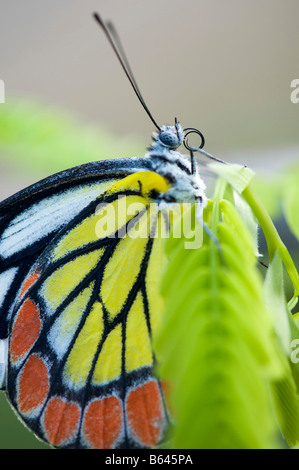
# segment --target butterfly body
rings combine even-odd
[[[177,122],[175,127],[171,126],[162,126],[160,132],[153,134],[154,141],[145,158],[149,159],[152,170],[171,181],[171,186],[168,191],[160,195],[160,200],[167,202],[199,202],[204,205],[206,200],[205,195],[205,185],[198,172],[192,173],[190,158],[181,154],[175,150],[182,143],[184,136],[183,130]]]
[[[156,376],[155,369],[156,359],[152,350],[152,334],[158,327],[164,305],[159,292],[159,281],[165,262],[161,232],[169,230],[168,221],[163,215],[164,208],[174,203],[197,202],[201,208],[205,203],[205,185],[187,157],[176,151],[185,135],[177,122],[175,127],[163,125],[145,157],[95,162],[58,173],[24,190],[0,204],[0,325],[2,360],[0,364],[0,379],[11,403],[23,421],[37,436],[56,447],[110,448],[125,447],[154,447],[165,437],[170,421],[163,392],[163,385]],[[113,228],[104,228],[100,219],[108,208],[113,208]],[[145,235],[136,237],[136,226]],[[128,212],[127,208],[133,204],[135,213]]]

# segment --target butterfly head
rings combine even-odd
[[[173,150],[177,149],[182,143],[184,138],[184,133],[182,128],[180,124],[176,121],[176,125],[174,126],[163,125],[160,130],[160,132],[156,134],[156,139],[157,143],[163,147]]]
[[[153,142],[150,150],[163,152],[174,151],[183,143],[184,139],[184,132],[181,126],[175,118],[175,126],[164,125],[159,128],[159,132],[153,132]]]
[[[183,129],[175,118],[175,126],[163,125],[158,132],[153,132],[153,142],[147,155],[150,161],[151,168],[166,179],[170,185],[169,189],[159,195],[158,200],[166,203],[183,202],[199,202],[203,207],[206,201],[205,192],[205,185],[199,174],[197,166],[193,154],[190,153],[190,157],[182,154],[176,149],[183,143],[187,149],[192,150],[189,146],[187,147],[185,140],[186,136],[191,132],[191,128]]]

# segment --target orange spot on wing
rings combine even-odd
[[[28,359],[22,369],[20,374],[18,386],[18,407],[20,412],[26,415],[33,413],[43,404],[48,394],[49,388],[49,382],[48,369],[46,364],[42,358],[35,354],[33,354]]]
[[[163,380],[162,382],[161,380],[161,386],[165,402],[167,407],[167,411],[172,415],[173,415],[173,412],[171,404],[171,394],[173,387],[171,383],[167,381]]]
[[[89,446],[93,448],[106,449],[112,448],[120,435],[122,428],[122,409],[120,400],[116,396],[105,397],[105,398],[92,401],[88,406],[85,413],[83,425],[83,433],[84,439]]]
[[[31,299],[27,299],[22,306],[18,313],[13,326],[10,344],[10,354],[12,362],[15,362],[21,359],[29,352],[39,335],[42,325],[39,314],[39,309]]]
[[[68,402],[59,397],[54,397],[49,402],[46,407],[43,417],[43,423],[46,436],[50,444],[54,446],[60,446],[65,444],[76,436],[80,417],[80,407],[75,403]]]
[[[25,292],[29,289],[38,278],[40,274],[39,272],[35,272],[31,274],[30,274],[25,281],[22,287],[21,291],[19,295],[19,298],[21,298]]]
[[[126,401],[126,410],[129,427],[133,437],[137,438],[142,444],[148,447],[152,447],[156,445],[160,438],[164,422],[163,417],[163,407],[159,388],[155,380],[151,380],[143,385],[131,390]]]

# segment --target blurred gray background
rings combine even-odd
[[[31,0],[0,0],[0,79],[4,80],[6,88],[6,104],[0,104],[0,114],[15,98],[36,100],[44,106],[53,106],[66,111],[83,123],[104,127],[115,135],[115,139],[129,136],[148,146],[153,126],[135,96],[103,33],[92,18],[91,13],[96,10],[106,19],[112,19],[121,37],[132,68],[145,100],[158,123],[173,123],[176,115],[184,127],[197,127],[205,134],[207,151],[227,160],[246,163],[267,176],[298,159],[299,141],[298,129],[299,104],[293,104],[290,99],[292,79],[299,78],[299,0],[153,0],[149,1],[135,0],[53,0],[49,1]],[[7,407],[0,410],[0,447],[38,447],[38,442],[21,425]],[[0,163],[0,199],[47,175],[30,169],[20,172],[9,169],[9,162]],[[0,406],[5,406],[2,393]]]
[[[113,20],[121,37],[131,65],[145,100],[158,123],[172,123],[176,115],[184,127],[192,126],[201,129],[206,138],[206,150],[231,160],[245,161],[253,165],[275,168],[288,159],[298,158],[298,128],[299,104],[293,104],[290,99],[290,82],[299,76],[298,44],[299,40],[299,0],[183,0],[153,0],[149,1],[127,0],[88,0],[16,1],[0,0],[0,77],[6,84],[6,104],[0,106],[9,106],[10,99],[17,96],[31,98],[65,109],[83,121],[101,124],[119,136],[134,135],[148,146],[153,126],[137,100],[104,35],[90,15],[97,10],[104,18]]]

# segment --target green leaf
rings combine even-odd
[[[264,293],[265,303],[268,310],[272,317],[275,330],[287,355],[289,356],[290,350],[291,333],[289,319],[286,302],[284,294],[283,273],[283,268],[281,259],[279,255],[277,251],[268,269],[264,285]]]
[[[175,412],[174,444],[176,448],[265,448],[277,446],[278,430],[271,403],[268,383],[282,379],[284,369],[279,355],[280,351],[274,332],[273,325],[263,302],[262,281],[256,266],[252,238],[235,209],[228,201],[221,201],[220,206],[217,202],[209,203],[207,220],[216,220],[216,234],[220,245],[220,249],[206,236],[201,249],[189,250],[185,248],[185,239],[166,241],[170,262],[163,281],[162,291],[166,304],[165,314],[161,331],[154,341],[155,347],[163,361],[160,370],[161,376],[172,384],[171,405]]]
[[[220,203],[220,207],[222,211],[222,216],[223,220],[230,228],[236,232],[238,239],[242,240],[243,245],[246,245],[246,251],[251,257],[253,253],[256,257],[256,238],[252,233],[255,229],[251,227],[249,232],[248,227],[253,221],[253,215],[250,221],[249,218],[252,214],[251,210],[245,200],[241,207],[244,207],[244,213],[247,208],[248,212],[248,215],[238,213],[237,211],[240,206],[236,208],[230,203],[224,199]],[[244,221],[246,219],[247,224],[245,226]],[[240,203],[237,198],[238,203]]]
[[[289,311],[288,310],[290,330],[291,331],[290,354],[285,356],[281,354],[281,361],[284,368],[283,376],[278,380],[274,380],[271,384],[271,388],[273,403],[279,425],[284,436],[287,442],[290,446],[298,445],[299,439],[299,360],[296,356],[296,351],[291,350],[294,343],[298,350],[299,338],[299,332]]]
[[[299,399],[293,374],[291,368],[290,358],[291,348],[291,321],[287,307],[284,293],[283,274],[283,268],[281,259],[278,252],[276,252],[273,259],[268,268],[264,286],[264,292],[265,304],[272,318],[274,328],[282,348],[281,359],[284,370],[283,377],[273,381],[271,387],[273,402],[279,424],[282,432],[289,445],[295,445],[299,440]]]
[[[290,363],[292,374],[296,385],[297,391],[298,396],[299,394],[299,328],[298,330],[299,324],[299,313],[292,315],[288,310],[290,328],[291,332],[290,351]]]
[[[251,208],[261,227],[265,236],[267,244],[270,263],[277,251],[286,269],[294,288],[294,293],[293,297],[289,303],[290,306],[294,306],[296,299],[299,295],[299,276],[293,260],[288,250],[282,241],[269,215],[258,197],[250,186],[247,186],[243,191],[242,195]]]
[[[284,378],[273,382],[271,386],[272,395],[275,412],[282,432],[287,442],[291,446],[296,445],[299,440],[299,398],[297,393],[296,386],[291,373],[290,365],[286,361],[285,363],[286,369]]]
[[[258,246],[258,225],[255,217],[250,207],[246,202],[239,194],[238,192],[234,191],[234,199],[235,207],[238,213],[247,229],[251,236],[253,242],[254,248],[254,253],[256,257],[260,257]]]
[[[208,165],[216,174],[226,180],[234,189],[240,193],[247,187],[252,180],[254,176],[254,172],[248,167],[237,164],[227,164],[217,163],[213,162]]]
[[[299,239],[299,173],[298,175],[298,179],[292,183],[290,180],[290,184],[291,183],[285,193],[283,203],[284,213],[289,226],[292,232],[297,239]]]

